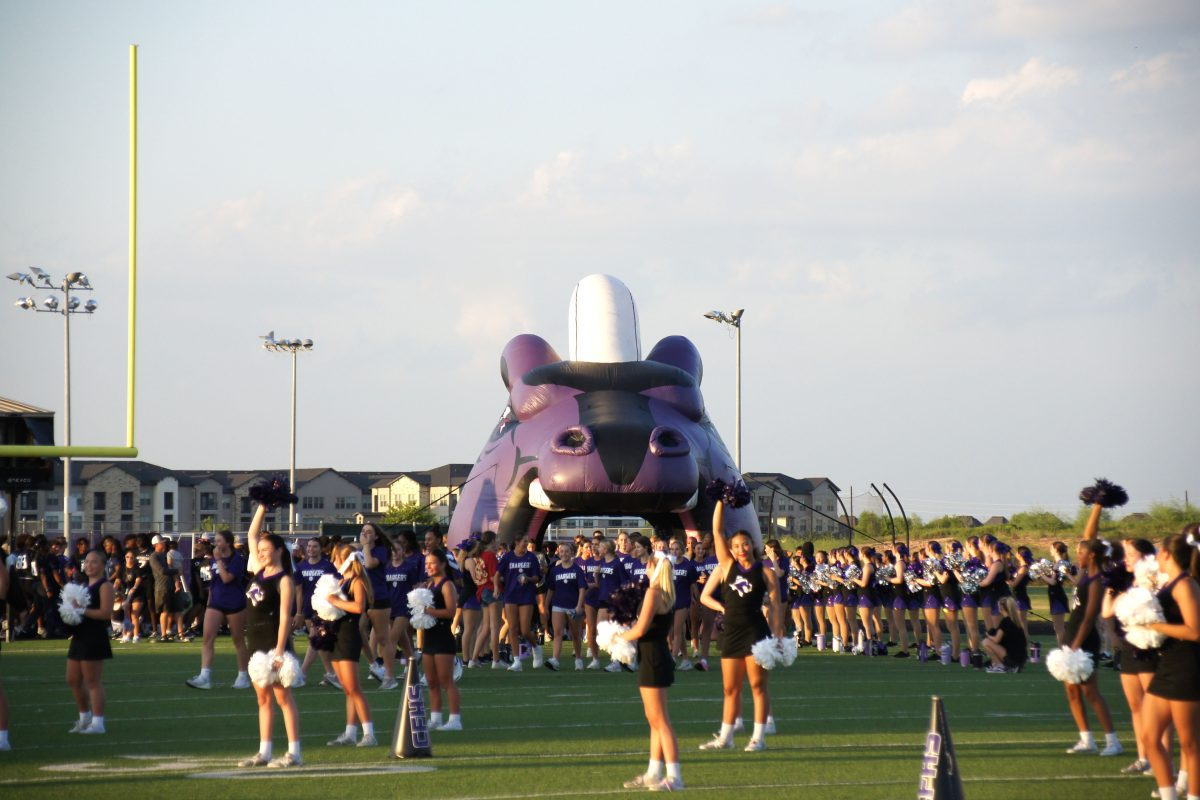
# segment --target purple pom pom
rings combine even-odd
[[[751,500],[751,493],[749,489],[743,481],[739,480],[727,488],[725,495],[725,501],[726,505],[732,508],[738,508],[749,504]]]
[[[336,632],[334,628],[334,624],[320,619],[315,617],[312,632],[309,637],[310,646],[319,651],[332,652],[336,640]]]
[[[276,475],[252,485],[248,493],[251,499],[270,510],[295,503],[299,499],[292,493],[286,478],[281,475]]]
[[[622,625],[631,626],[638,618],[645,593],[645,587],[639,583],[626,583],[616,590],[609,596],[610,615],[613,620]]]
[[[707,485],[705,489],[705,495],[712,503],[725,499],[727,488],[727,484],[722,480],[718,478],[714,478]]]
[[[1085,487],[1080,493],[1080,500],[1087,505],[1099,504],[1104,508],[1110,508],[1125,505],[1128,501],[1128,494],[1123,488],[1103,478],[1099,478],[1092,486]]]

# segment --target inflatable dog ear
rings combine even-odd
[[[702,361],[699,352],[690,340],[680,335],[673,335],[661,339],[649,353],[646,360],[653,361],[677,367],[690,374],[697,385],[701,385],[703,372]]]
[[[562,360],[551,345],[541,337],[533,334],[521,334],[510,340],[503,349],[500,364],[501,376],[506,389],[511,391],[514,382],[535,367],[558,362]]]

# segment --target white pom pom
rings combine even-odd
[[[792,665],[797,658],[798,650],[798,645],[795,639],[787,637],[777,640],[780,651],[779,660],[780,665],[787,667]]]
[[[1157,558],[1153,556],[1144,556],[1135,563],[1134,578],[1135,585],[1152,592],[1158,591],[1164,583],[1160,572]]]
[[[776,640],[771,637],[767,637],[755,643],[752,647],[751,655],[759,666],[766,670],[772,670],[779,662],[780,651],[776,645]]]
[[[314,611],[322,620],[333,622],[344,616],[345,611],[329,603],[328,595],[336,595],[343,600],[347,599],[341,590],[337,576],[326,574],[320,577],[314,587],[311,604]]]
[[[292,687],[301,676],[301,664],[297,657],[289,651],[285,651],[282,658],[282,663],[278,671],[278,682],[284,687]]]
[[[634,642],[629,641],[621,637],[617,637],[611,642],[612,646],[610,652],[614,661],[627,665],[633,665],[637,659],[637,648]]]
[[[257,651],[250,657],[247,670],[253,684],[261,688],[268,686],[277,681],[278,675],[273,666],[273,654],[265,651]]]
[[[59,608],[59,614],[65,624],[72,626],[80,624],[84,618],[83,613],[89,604],[90,596],[87,587],[80,584],[70,583],[63,587],[60,597]]]
[[[411,611],[416,614],[434,605],[434,597],[432,591],[427,588],[415,588],[407,594],[407,602]]]
[[[437,619],[427,614],[422,606],[421,609],[414,611],[410,619],[410,623],[415,629],[426,630],[430,629],[436,625]]]
[[[629,627],[610,620],[606,620],[597,624],[597,643],[600,648],[610,654],[615,662],[631,665],[636,661],[637,651],[635,643],[625,639],[620,635],[628,631]]]
[[[1047,670],[1058,680],[1068,683],[1077,684],[1085,682],[1091,676],[1094,666],[1091,654],[1082,650],[1073,650],[1067,647],[1061,647],[1050,651],[1046,658]]]
[[[1166,640],[1166,636],[1150,629],[1146,627],[1138,626],[1134,626],[1126,629],[1125,634],[1126,641],[1134,647],[1143,650],[1152,650],[1161,647]]]

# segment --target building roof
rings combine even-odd
[[[53,416],[55,412],[48,410],[22,403],[18,401],[3,397],[0,397],[0,414],[7,415],[40,415]]]
[[[753,491],[760,484],[775,482],[782,486],[786,492],[793,495],[810,494],[824,484],[828,484],[831,490],[835,493],[841,491],[829,478],[823,477],[794,478],[785,474],[773,472],[767,473],[755,473],[747,472],[744,476],[749,487]]]
[[[430,485],[435,486],[457,486],[462,484],[468,477],[473,466],[472,464],[450,463],[428,470]]]

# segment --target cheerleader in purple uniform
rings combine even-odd
[[[701,745],[701,749],[729,749],[733,747],[732,736],[740,709],[743,682],[748,679],[754,702],[754,727],[752,737],[744,749],[748,752],[764,750],[771,706],[767,686],[767,671],[756,662],[751,653],[752,646],[770,634],[781,639],[784,633],[783,613],[775,574],[755,557],[753,540],[745,531],[734,531],[727,543],[724,534],[724,500],[715,502],[713,522],[714,539],[719,565],[701,598],[705,605],[726,616],[721,640],[724,699],[721,730],[711,742]],[[765,618],[762,610],[764,594],[770,596],[770,607]],[[722,587],[721,601],[715,600],[712,595],[718,581]]]
[[[603,539],[600,543],[600,559],[596,569],[596,604],[598,621],[606,621],[609,617],[608,601],[614,591],[627,581],[626,571],[617,555],[612,542]],[[613,661],[604,669],[611,672],[621,671],[619,663]],[[600,662],[594,655],[592,661],[588,664],[587,669],[600,669]],[[590,644],[594,653],[598,653],[598,648],[593,640]]]
[[[898,650],[893,656],[897,658],[908,658],[909,641],[905,615],[908,608],[908,593],[905,576],[907,568],[904,557],[898,557],[897,552],[888,551],[885,556],[887,562],[893,567],[894,574],[887,580],[892,587],[892,597],[889,606],[889,619],[891,623],[891,630],[897,633]],[[907,555],[907,548],[902,544],[898,544],[897,549],[901,555]]]
[[[1019,546],[1017,550],[1017,559],[1016,568],[1008,582],[1012,596],[1016,603],[1018,617],[1017,621],[1028,638],[1028,614],[1031,609],[1031,603],[1028,591],[1028,586],[1030,579],[1029,568],[1034,560],[1031,550],[1025,546]]]
[[[856,654],[873,655],[875,642],[879,637],[879,629],[873,626],[872,612],[877,603],[874,586],[875,568],[872,560],[873,550],[868,547],[859,552],[856,547],[852,546],[846,551],[852,565],[857,558],[858,577],[851,576],[850,581],[857,595],[856,602],[858,619],[862,629],[863,641],[855,646]]]
[[[86,578],[89,601],[80,624],[73,626],[67,657],[66,681],[72,692],[79,712],[79,719],[70,732],[84,734],[105,734],[106,693],[102,682],[103,662],[112,658],[110,623],[112,615],[114,591],[104,574],[104,556],[99,550],[90,550],[84,560],[83,571]]]
[[[1200,650],[1200,527],[1194,523],[1185,527],[1181,534],[1167,537],[1157,555],[1160,573],[1165,573],[1169,581],[1157,594],[1166,620],[1148,627],[1167,637],[1161,649],[1154,675],[1148,687],[1143,707],[1143,739],[1159,789],[1159,796],[1165,800],[1176,797],[1179,786],[1172,786],[1170,760],[1161,743],[1163,732],[1172,722],[1179,734],[1181,753],[1180,784],[1185,784],[1188,800],[1200,799]]]
[[[698,573],[695,564],[684,556],[684,547],[678,538],[672,538],[668,545],[668,552],[671,558],[674,590],[675,595],[674,614],[671,642],[671,655],[679,659],[677,670],[688,671],[694,668],[693,662],[687,657],[686,646],[686,633],[687,623],[692,610]]]
[[[939,560],[930,547],[922,548],[922,571],[918,577],[918,582],[924,589],[922,608],[926,626],[926,644],[934,655],[940,654],[942,645],[941,627],[939,621],[939,613],[942,607],[942,597],[938,581],[938,571],[935,563]]]
[[[588,657],[591,661],[587,668],[599,668],[600,664],[596,658],[597,618],[598,606],[597,569],[601,560],[599,543],[584,539],[579,547],[577,561],[586,571],[588,585],[585,593],[584,612],[585,634],[588,645]]]
[[[980,605],[980,591],[977,587],[973,592],[964,591],[962,584],[965,574],[983,567],[978,537],[970,537],[967,541],[964,554],[965,558],[961,568],[954,570],[954,574],[959,583],[961,608],[968,639],[968,646],[972,652],[978,652],[981,646],[978,613]],[[957,552],[961,545],[957,542],[952,542],[952,548]]]
[[[554,671],[558,671],[564,633],[569,625],[571,642],[573,647],[575,667],[576,671],[584,669],[582,645],[582,625],[584,600],[588,585],[587,568],[574,558],[574,546],[566,541],[557,546],[557,562],[551,566],[548,577],[553,631],[553,643],[552,658],[545,660],[545,666]]]
[[[831,633],[827,631],[827,622],[830,629],[837,630],[833,627],[832,612],[829,608],[829,599],[832,593],[830,586],[818,577],[826,574],[829,567],[828,553],[822,550],[815,553],[812,574],[810,583],[814,601],[813,610],[816,622],[817,634],[822,645],[827,642],[832,645]]]
[[[1052,543],[1051,550],[1052,559],[1055,563],[1055,569],[1052,577],[1042,579],[1047,585],[1047,590],[1051,620],[1058,644],[1062,646],[1066,642],[1065,619],[1070,609],[1066,588],[1066,584],[1073,581],[1076,569],[1068,559],[1068,550],[1066,544],[1060,541]]]
[[[238,672],[232,688],[243,689],[251,686],[247,669],[249,658],[245,640],[245,621],[246,599],[242,583],[246,570],[246,558],[233,549],[233,536],[228,530],[217,531],[213,557],[214,576],[210,588],[208,606],[204,615],[201,671],[198,675],[187,680],[186,684],[193,688],[206,690],[211,689],[211,668],[214,658],[216,637],[223,624],[228,625],[231,640],[235,648]]]
[[[522,640],[531,648],[533,669],[541,668],[543,664],[543,650],[532,634],[532,621],[536,598],[536,587],[541,573],[537,557],[529,548],[528,536],[523,535],[516,539],[513,550],[500,559],[497,574],[500,580],[504,604],[504,612],[508,625],[508,636],[513,655],[513,662],[508,671],[518,672],[522,670],[519,646]]]
[[[364,556],[367,575],[372,589],[373,602],[360,623],[360,629],[372,676],[381,682],[381,689],[394,689],[399,685],[394,676],[394,664],[396,645],[392,638],[392,605],[386,574],[388,565],[392,557],[392,543],[379,526],[373,523],[365,523],[360,531],[359,540],[360,549]]]
[[[695,605],[697,610],[694,628],[696,638],[693,655],[695,668],[699,671],[707,671],[716,617],[715,611],[698,601]],[[706,535],[696,543],[696,556],[694,560],[697,571],[697,600],[718,565],[711,535]],[[720,598],[720,587],[715,587],[714,596]]]
[[[841,561],[842,552],[840,548],[832,551],[826,584],[830,590],[827,600],[827,610],[830,615],[833,627],[832,651],[836,653],[848,651],[851,641],[845,603],[845,579]]]
[[[297,565],[295,574],[298,585],[296,614],[293,625],[297,628],[304,628],[310,637],[313,635],[314,613],[311,600],[316,583],[324,574],[337,575],[337,570],[331,562],[323,556],[319,539],[313,536],[305,544],[305,559]],[[309,646],[301,667],[302,676],[306,673],[315,658],[319,655],[324,668],[324,682],[339,688],[338,676],[334,672],[328,653]],[[303,685],[302,681],[297,685]]]
[[[812,566],[807,555],[799,549],[791,556],[788,576],[789,595],[792,599],[791,610],[798,647],[810,646],[813,642],[813,626],[812,617],[815,601],[810,582]]]
[[[961,607],[962,597],[961,589],[957,578],[953,571],[946,565],[941,544],[937,542],[930,542],[930,550],[934,559],[934,570],[937,577],[938,589],[942,599],[941,607],[946,626],[950,636],[950,654],[953,661],[960,659],[961,633],[959,625],[959,611]]]
[[[391,639],[394,644],[393,658],[397,648],[403,654],[404,664],[414,657],[412,630],[409,622],[411,614],[406,596],[422,581],[423,569],[423,557],[416,543],[415,535],[410,531],[401,531],[392,543],[389,562],[383,574],[387,591],[385,596],[389,604],[389,620]]]

